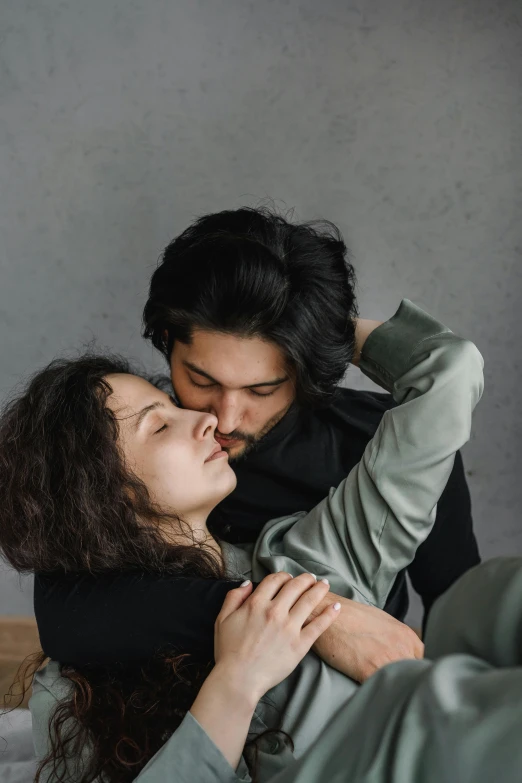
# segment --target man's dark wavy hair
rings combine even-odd
[[[268,340],[280,347],[295,378],[297,402],[304,406],[318,406],[328,403],[345,373],[354,351],[354,319],[357,314],[355,295],[355,273],[340,231],[330,222],[291,223],[284,217],[268,209],[242,208],[203,216],[197,220],[167,246],[150,283],[149,297],[144,309],[144,334],[169,362],[175,340],[189,344],[194,328]]]

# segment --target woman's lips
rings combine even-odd
[[[204,461],[207,462],[211,461],[224,457],[228,457],[227,453],[223,450],[219,444],[218,444],[211,453],[210,456]]]

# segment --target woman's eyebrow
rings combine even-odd
[[[138,413],[132,415],[137,417],[136,421],[134,424],[134,430],[138,430],[141,424],[148,413],[156,409],[161,407],[165,407],[165,403],[158,401],[142,408]]]

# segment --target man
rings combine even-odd
[[[254,540],[266,520],[297,510],[309,510],[327,494],[330,487],[337,486],[359,459],[385,411],[394,403],[390,396],[338,388],[353,354],[356,309],[353,266],[346,260],[346,247],[337,229],[329,223],[292,224],[266,210],[241,209],[204,216],[166,247],[162,262],[152,277],[149,298],[144,311],[145,334],[169,361],[174,390],[183,407],[211,412],[218,417],[218,442],[227,450],[238,477],[237,490],[220,505],[213,518],[213,527],[222,537],[237,541]],[[460,455],[439,506],[436,525],[409,570],[412,582],[423,601],[425,611],[461,574],[480,561],[472,527],[470,499]],[[408,604],[405,575],[400,576],[391,595],[386,610],[403,620]]]
[[[217,440],[227,449],[238,477],[238,489],[218,507],[210,522],[219,536],[237,541],[255,540],[266,520],[300,510],[309,510],[343,479],[361,457],[383,414],[393,404],[390,396],[338,388],[354,352],[354,268],[346,261],[347,249],[337,229],[329,223],[294,224],[266,210],[241,209],[209,215],[198,220],[169,245],[151,281],[150,294],[144,312],[145,334],[169,361],[174,390],[182,406],[214,413],[218,419]],[[162,645],[182,640],[184,649],[207,653],[212,650],[212,627],[226,592],[234,583],[203,580],[162,580],[150,575],[109,576],[110,584],[73,575],[52,581],[36,579],[35,607],[43,649],[54,659],[77,663],[140,660]],[[438,508],[436,525],[409,570],[427,612],[434,600],[479,559],[472,527],[469,495],[460,454]],[[343,670],[360,681],[389,660],[419,655],[419,649],[406,628],[376,610],[345,601],[342,616],[320,641],[316,650],[332,664],[344,659]],[[405,578],[401,573],[385,607],[392,616],[403,620],[408,602]],[[68,629],[67,640],[54,632],[57,613]],[[108,588],[116,611],[108,615],[103,609]]]

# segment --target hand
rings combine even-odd
[[[363,682],[379,669],[389,663],[404,659],[424,658],[424,645],[413,630],[380,609],[343,598],[330,593],[325,597],[325,601],[312,611],[313,616],[334,600],[341,603],[341,611],[335,623],[329,627],[317,641],[313,649],[325,662],[358,682]]]
[[[253,592],[251,583],[229,591],[215,625],[215,658],[216,664],[204,682],[190,711],[232,767],[236,770],[246,740],[252,715],[259,700],[268,690],[286,677],[296,666],[318,638],[331,624],[340,612],[329,602],[323,602],[328,590],[328,582],[317,582],[312,574],[302,574],[294,579],[286,572],[268,575]],[[322,600],[324,606],[320,612],[315,611]],[[317,615],[311,619],[310,615],[314,610]]]
[[[384,322],[358,318],[354,320],[355,326],[355,345],[354,354],[352,358],[352,364],[358,367],[360,360],[362,351],[366,340],[373,331]]]
[[[290,674],[320,636],[332,623],[340,611],[334,607],[335,601],[323,603],[329,587],[327,582],[316,581],[314,576],[306,573],[293,578],[287,573],[281,572],[265,577],[254,592],[251,584],[229,591],[215,625],[215,670],[234,680],[235,687],[253,699],[255,704],[269,690]],[[322,600],[323,608],[308,622],[309,617]]]

